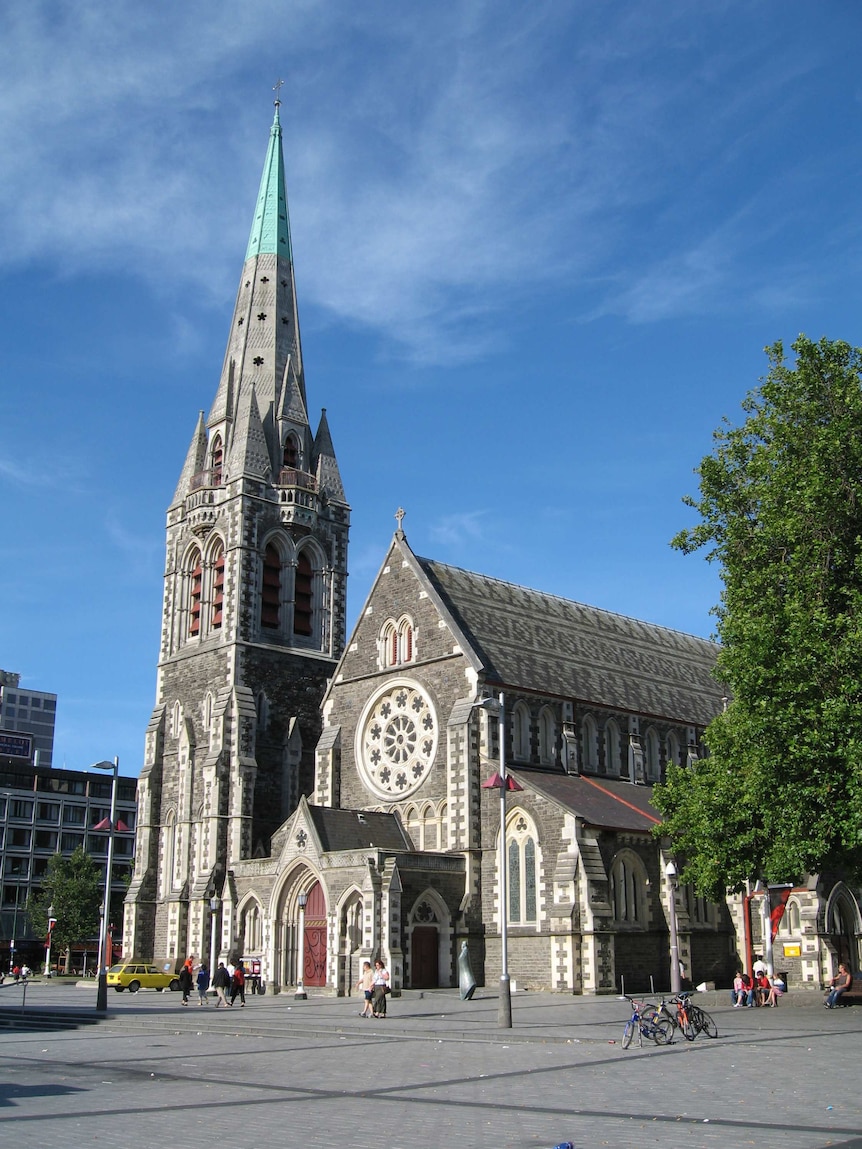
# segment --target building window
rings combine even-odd
[[[598,734],[596,722],[591,715],[587,715],[583,721],[582,729],[583,751],[583,763],[584,767],[594,770],[598,769]]]
[[[225,571],[225,557],[224,548],[220,545],[214,555],[213,568],[213,589],[211,623],[213,629],[221,628],[223,620],[224,587]]]
[[[517,701],[514,706],[512,714],[513,752],[514,760],[520,762],[529,762],[531,757],[531,718],[529,709],[523,701]]]
[[[202,586],[203,569],[200,551],[194,550],[188,563],[190,567],[189,610],[189,626],[188,631],[190,636],[195,637],[200,634]]]
[[[221,486],[223,478],[223,443],[220,435],[216,435],[213,440],[211,451],[211,481],[213,486]]]
[[[31,829],[23,827],[9,827],[6,842],[8,848],[26,849],[29,850],[31,845]]]
[[[44,821],[56,824],[58,822],[60,814],[60,807],[59,803],[47,802],[39,802],[37,805],[37,820]]]
[[[553,712],[549,707],[544,707],[541,711],[539,717],[539,758],[540,764],[547,766],[554,764],[556,759],[556,724]]]
[[[669,764],[679,765],[680,755],[680,742],[679,738],[675,732],[671,731],[667,736],[666,745],[666,759]]]
[[[85,823],[85,807],[81,806],[72,806],[66,805],[63,811],[63,825],[70,826],[83,826]]]
[[[511,923],[524,925],[535,924],[537,919],[537,856],[535,828],[523,812],[515,811],[509,821],[507,849],[509,877],[509,919]]]
[[[615,921],[642,926],[646,926],[646,877],[643,864],[638,857],[629,851],[617,856],[613,864],[611,874],[611,890]]]
[[[11,799],[9,801],[8,813],[10,818],[32,820],[34,804],[31,800]]]
[[[279,613],[281,590],[281,559],[279,553],[273,544],[269,544],[266,548],[264,558],[261,609],[261,627],[268,629],[279,629]]]
[[[262,920],[260,907],[257,902],[253,902],[243,910],[241,925],[241,933],[246,951],[259,951],[262,947]]]
[[[646,760],[646,776],[647,780],[656,781],[660,778],[660,743],[658,733],[654,727],[650,727],[647,731],[645,740]]]
[[[289,434],[286,439],[284,445],[282,465],[284,469],[297,469],[299,466],[299,455],[297,443],[295,436]]]
[[[801,934],[801,923],[800,906],[796,899],[791,897],[787,902],[785,907],[785,911],[779,923],[779,933],[785,935],[797,935]]]
[[[610,775],[618,776],[620,768],[620,749],[621,745],[619,728],[616,722],[612,719],[607,722],[605,730],[605,772]]]
[[[406,617],[397,622],[393,620],[388,620],[382,629],[379,644],[382,655],[381,660],[382,666],[387,667],[397,666],[413,661],[415,652],[414,645],[414,630],[412,620]]]
[[[302,551],[298,556],[295,577],[294,613],[293,627],[294,634],[306,637],[312,636],[313,630],[313,568],[306,551]]]

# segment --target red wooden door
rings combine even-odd
[[[327,948],[327,935],[326,906],[323,890],[318,881],[309,891],[305,912],[303,981],[306,986],[324,986],[326,982]]]

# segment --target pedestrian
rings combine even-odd
[[[21,968],[20,975],[21,973],[21,978],[25,981],[31,976],[32,972],[29,966],[25,963]]]
[[[363,962],[363,970],[356,984],[356,988],[361,990],[364,994],[364,1010],[358,1015],[370,1019],[373,1015],[372,1003],[373,985],[373,973],[370,961]]]
[[[390,991],[390,976],[382,960],[378,958],[374,962],[372,1000],[373,1016],[377,1018],[386,1018],[386,996]]]
[[[198,971],[196,981],[199,999],[199,1006],[207,1005],[207,1000],[206,996],[210,983],[210,976],[206,964],[202,962]]]
[[[240,960],[235,967],[231,983],[230,1004],[232,1007],[238,995],[240,997],[241,1007],[245,1007],[245,972],[242,960]]]
[[[178,978],[181,991],[182,991],[182,1006],[188,1006],[189,996],[193,988],[193,980],[192,967],[193,959],[191,955],[186,960],[183,965]]]
[[[841,996],[849,989],[852,984],[853,979],[845,964],[841,963],[838,968],[838,974],[833,977],[830,983],[831,989],[824,1003],[827,1008],[836,1008],[840,1003]]]
[[[223,962],[219,962],[218,968],[214,974],[212,983],[216,996],[216,1007],[227,1006],[225,994],[226,989],[230,986],[231,979]]]
[[[748,990],[744,983],[742,971],[737,971],[733,981],[732,996],[732,1001],[734,1008],[746,1005]]]

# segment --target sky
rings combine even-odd
[[[325,406],[351,511],[349,626],[356,620],[404,507],[406,536],[415,553],[701,636],[713,634],[720,573],[701,556],[676,553],[668,541],[696,518],[681,499],[698,491],[696,469],[723,419],[741,423],[741,402],[766,371],[765,346],[803,333],[860,343],[862,73],[858,65],[862,7],[854,0],[601,0],[439,0],[412,4],[343,0],[76,1],[74,5],[33,0],[5,11],[0,64],[0,668],[21,673],[22,686],[59,694],[54,764],[78,768],[118,755],[122,774],[138,774],[155,693],[167,510],[198,415],[214,399],[272,119],[273,84],[283,78],[281,116],[310,420]]]

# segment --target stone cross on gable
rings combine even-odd
[[[399,535],[403,533],[403,522],[406,512],[401,506],[396,510],[395,516],[397,523],[397,531]]]

